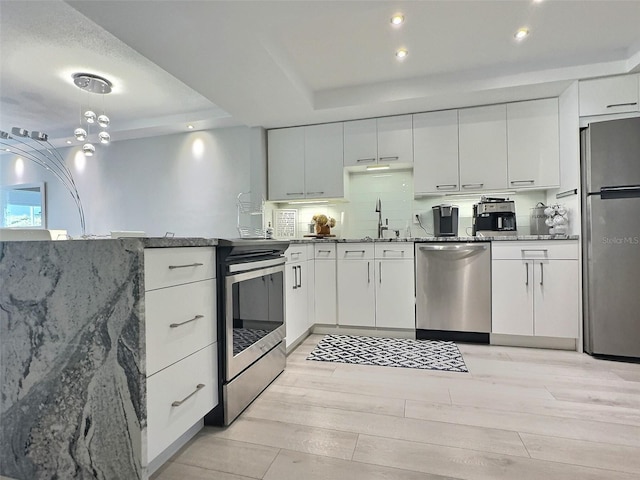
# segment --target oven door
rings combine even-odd
[[[274,265],[248,271],[238,270],[254,268],[257,262],[233,265],[235,272],[225,278],[225,307],[226,365],[226,382],[231,380],[282,341],[285,335],[284,265],[284,259],[269,261]]]

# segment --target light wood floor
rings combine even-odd
[[[514,479],[518,480],[593,479],[640,479],[640,365],[605,361],[574,352],[458,344],[470,373],[453,373],[411,369],[340,364],[304,360],[322,336],[315,335],[308,338],[288,357],[286,370],[228,429],[207,427],[154,475],[156,480],[210,479],[323,480]]]

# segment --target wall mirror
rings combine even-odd
[[[0,227],[13,228],[46,228],[46,205],[45,182],[39,183],[0,186],[0,199],[2,211]]]

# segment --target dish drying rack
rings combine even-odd
[[[251,202],[251,192],[243,192],[237,195],[237,229],[241,238],[265,238],[264,217],[264,211],[265,201],[263,196],[259,203]]]

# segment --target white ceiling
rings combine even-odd
[[[558,95],[575,79],[640,71],[640,0],[455,1],[451,0],[379,1],[203,1],[0,1],[0,45],[2,57],[0,92],[0,129],[7,131],[13,126],[46,131],[54,138],[67,139],[78,124],[81,105],[93,105],[96,110],[104,108],[112,120],[111,133],[114,140],[185,131],[187,122],[199,129],[241,124],[268,128],[484,104]],[[104,97],[80,91],[72,82],[71,74],[83,71],[104,75],[114,83],[114,92]],[[518,44],[512,35],[522,25],[532,30],[529,38]],[[403,12],[407,22],[396,29],[388,21],[395,12]],[[401,46],[410,52],[402,63],[393,54]]]

